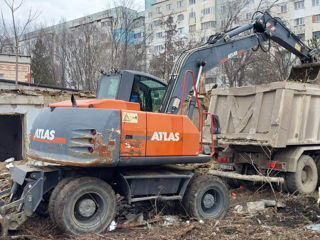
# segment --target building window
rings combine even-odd
[[[153,26],[160,26],[162,24],[162,20],[156,20],[153,22]]]
[[[136,33],[134,34],[134,38],[137,39],[142,37],[142,33],[140,32],[141,33]]]
[[[302,41],[305,41],[305,34],[304,33],[302,34],[297,34],[298,38]]]
[[[148,14],[148,18],[152,18],[152,12],[149,12]]]
[[[154,51],[157,53],[161,52],[164,48],[164,46],[162,45],[158,45],[154,46]]]
[[[193,32],[196,31],[196,25],[194,24],[195,25],[190,25],[189,28],[189,32]]]
[[[297,26],[302,25],[304,25],[304,18],[298,18],[293,21],[295,21],[295,25]]]
[[[215,21],[210,21],[202,23],[201,24],[201,30],[209,29],[210,28],[214,28],[216,25]]]
[[[173,8],[172,9],[172,4],[167,4],[166,7],[167,10],[172,10]]]
[[[320,36],[320,31],[316,31],[312,33],[312,37],[314,38],[318,38],[319,40]]]
[[[104,21],[106,22],[101,22],[101,26],[104,27],[111,27],[112,26],[112,22],[110,21]]]
[[[157,7],[156,10],[156,11],[159,15],[162,11],[161,7]]]
[[[281,6],[280,7],[280,12],[283,13],[287,12],[287,5],[286,4]]]
[[[201,18],[203,16],[214,12],[214,8],[212,7],[210,8],[205,8],[201,10]]]
[[[196,2],[196,0],[189,0],[189,5],[194,5]]]
[[[315,23],[320,23],[320,14],[316,15],[313,15],[312,18],[312,22]]]
[[[157,34],[156,32],[156,37],[159,38],[163,38],[163,33],[162,32],[158,32]]]
[[[177,28],[177,30],[178,34],[182,34],[184,31],[184,27],[179,27],[181,28]]]
[[[184,15],[183,14],[179,14],[177,17],[177,20],[180,21],[184,20]]]
[[[177,2],[177,6],[178,8],[183,7],[183,0],[181,0]]]
[[[315,6],[319,6],[320,4],[320,0],[312,0],[312,5]]]
[[[195,12],[190,12],[189,14],[189,18],[195,18]]]
[[[304,7],[304,1],[305,0],[301,1],[294,2],[294,9],[296,10],[305,8]]]

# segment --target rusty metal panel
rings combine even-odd
[[[320,86],[313,84],[286,82],[276,82],[274,83],[246,87],[223,89],[213,89],[208,112],[216,114],[220,117],[221,127],[221,134],[217,135],[220,144],[270,146],[276,148],[283,148],[289,145],[301,145],[320,144]],[[209,126],[206,126],[205,142],[210,142],[209,131]]]
[[[57,108],[53,110],[46,108],[41,111],[35,121],[31,130],[29,150],[27,154],[29,159],[39,161],[72,166],[113,166],[117,165],[119,161],[120,130],[120,110],[102,109],[61,108]]]

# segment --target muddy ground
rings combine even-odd
[[[236,189],[230,189],[230,208],[225,219],[217,221],[215,220],[200,222],[189,218],[179,203],[173,204],[169,204],[149,202],[143,204],[139,203],[130,207],[119,199],[120,208],[116,221],[119,227],[113,231],[81,237],[75,237],[62,233],[48,217],[36,215],[28,220],[22,227],[20,231],[10,232],[10,239],[34,239],[38,240],[53,239],[62,239],[66,240],[75,239],[119,239],[123,240],[132,239],[229,239],[320,239],[320,232],[309,230],[305,228],[306,225],[320,223],[320,209],[317,203],[318,196],[318,192],[308,196],[295,196],[277,192],[273,193],[272,189],[267,185],[262,187],[256,186],[249,189],[244,187]],[[255,201],[262,199],[275,199],[286,204],[286,207],[277,209],[270,207],[256,213],[248,213],[245,208],[247,201]],[[127,215],[143,215],[143,219],[150,223],[148,225],[136,226],[140,224],[133,223],[121,226],[124,222]],[[0,173],[1,187],[5,186],[7,181],[3,171]],[[238,205],[244,206],[244,211],[238,212],[234,209]]]

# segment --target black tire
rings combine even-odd
[[[64,186],[60,191],[57,196],[54,209],[55,209],[55,214],[54,214],[57,225],[62,231],[76,235],[84,235],[90,233],[98,233],[103,231],[108,227],[115,216],[116,212],[116,199],[115,194],[110,185],[100,179],[89,177],[81,177],[73,179]]]
[[[319,177],[320,173],[320,162],[319,160],[316,164],[317,168],[318,178],[317,186],[320,186],[320,175]]]
[[[292,193],[296,192],[304,194],[308,194],[314,192],[316,188],[318,181],[318,176],[317,167],[315,162],[312,157],[311,157],[307,155],[302,155],[299,159],[297,163],[297,167],[296,172],[292,173],[287,173],[286,176],[286,183],[288,190]]]
[[[320,157],[318,154],[315,159],[316,165],[317,166],[318,180],[317,187],[320,186]]]
[[[223,181],[219,178],[214,176],[200,175],[191,180],[185,194],[182,202],[185,208],[190,215],[198,219],[223,219],[228,211],[229,205],[229,193],[227,187]]]
[[[48,207],[48,212],[51,220],[55,223],[56,223],[55,214],[55,205],[57,197],[59,193],[65,185],[73,179],[73,178],[68,177],[70,178],[65,178],[60,181],[56,187],[55,187],[50,196]]]

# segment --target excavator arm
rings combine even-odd
[[[176,114],[180,108],[184,82],[185,72],[188,70],[192,70],[197,78],[197,87],[199,82],[201,73],[205,72],[234,57],[248,50],[260,47],[264,50],[262,43],[272,40],[276,42],[289,51],[299,57],[302,63],[313,63],[312,50],[306,45],[289,29],[285,25],[279,18],[273,18],[267,11],[257,17],[250,23],[223,33],[219,33],[214,35],[209,38],[206,44],[183,52],[176,60],[173,68],[166,92],[161,105],[160,112]],[[189,104],[188,115],[191,119],[195,103],[195,94]],[[186,93],[190,91],[193,85],[191,77],[189,75],[185,85]],[[253,34],[236,38],[234,37],[253,29]]]

